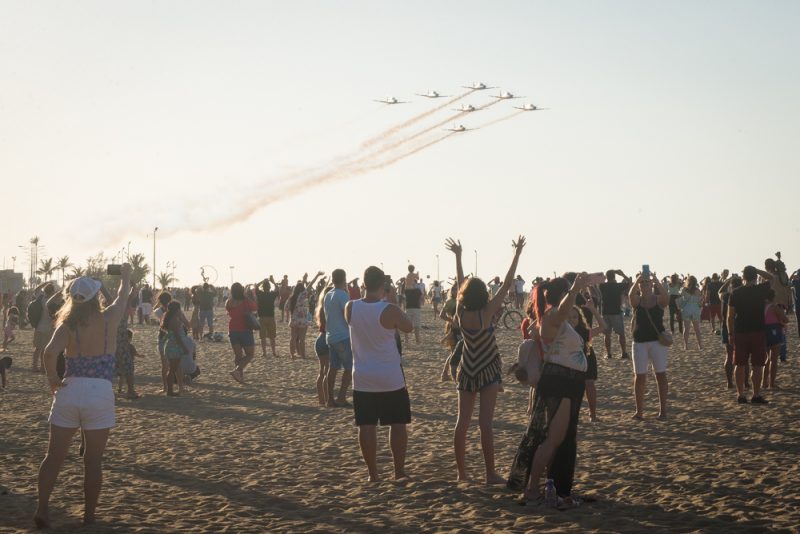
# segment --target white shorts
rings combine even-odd
[[[407,308],[406,313],[411,321],[414,328],[418,328],[421,323],[421,314],[422,310],[419,308]]]
[[[632,357],[634,372],[636,375],[647,374],[648,370],[648,363],[651,363],[655,373],[666,373],[667,367],[668,347],[662,345],[657,341],[651,341],[649,342],[632,342]]]
[[[139,306],[141,306],[142,314],[145,316],[149,316],[152,312],[152,304],[148,303],[143,303]]]
[[[81,428],[85,430],[95,430],[111,428],[115,426],[115,399],[112,383],[106,379],[79,377],[68,377],[63,380],[63,386],[57,390],[51,409],[48,421],[53,425],[64,428]]]

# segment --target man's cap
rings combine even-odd
[[[90,277],[82,276],[73,281],[70,287],[70,294],[73,300],[77,302],[85,302],[92,299],[98,292],[101,286],[101,282]]]

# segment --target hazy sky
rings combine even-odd
[[[780,248],[790,269],[800,266],[800,224],[797,217],[800,162],[800,3],[791,1],[394,2],[0,1],[0,155],[5,221],[0,242],[7,269],[16,255],[18,270],[27,270],[23,246],[36,234],[46,248],[39,257],[68,255],[77,262],[103,249],[111,256],[131,242],[131,251],[152,255],[152,228],[158,226],[158,271],[175,261],[181,283],[198,282],[200,265],[213,265],[227,284],[232,264],[237,281],[344,266],[352,277],[374,263],[397,277],[410,259],[424,274],[436,275],[436,254],[440,256],[442,278],[453,273],[453,260],[442,244],[447,235],[462,238],[467,271],[474,271],[475,249],[482,278],[504,273],[511,256],[510,240],[521,232],[530,238],[518,271],[527,279],[555,271],[621,268],[633,273],[644,262],[657,272],[707,272],[759,262]],[[433,89],[456,96],[475,80],[526,96],[455,120],[477,130],[446,136],[452,108],[462,104],[485,105],[499,89],[474,93],[381,139],[378,135],[444,103],[413,95]],[[551,109],[510,116],[524,101]],[[413,103],[387,106],[372,101],[388,94]],[[248,219],[227,225],[247,211]]]

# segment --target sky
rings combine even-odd
[[[27,271],[27,242],[37,235],[43,247],[39,258],[68,255],[76,264],[97,253],[141,252],[151,264],[156,226],[156,271],[174,270],[181,286],[199,282],[201,266],[212,266],[219,284],[257,281],[270,274],[291,277],[343,267],[352,278],[373,264],[398,277],[411,261],[424,276],[446,278],[454,274],[454,258],[442,245],[448,236],[462,239],[466,272],[488,278],[505,273],[512,257],[511,240],[521,233],[529,238],[518,271],[525,279],[570,270],[622,269],[631,274],[647,263],[654,272],[704,274],[759,263],[780,249],[790,270],[800,267],[800,223],[795,213],[800,186],[800,54],[800,3],[789,1],[599,1],[593,2],[379,1],[209,2],[195,1],[3,1],[0,22],[0,164],[6,220],[0,240],[4,267]],[[465,103],[484,107],[502,89],[525,97],[456,118],[451,110]],[[476,80],[499,88],[473,92],[456,101],[415,96],[430,90],[455,97]],[[525,102],[549,109],[522,113],[511,107]],[[391,106],[374,102],[389,95],[411,102]],[[456,133],[443,131],[455,124],[478,129]]]

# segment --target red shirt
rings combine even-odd
[[[226,310],[230,318],[229,323],[229,332],[241,332],[250,330],[245,320],[245,314],[248,313],[257,311],[257,306],[254,301],[246,299],[242,303],[232,308]]]

